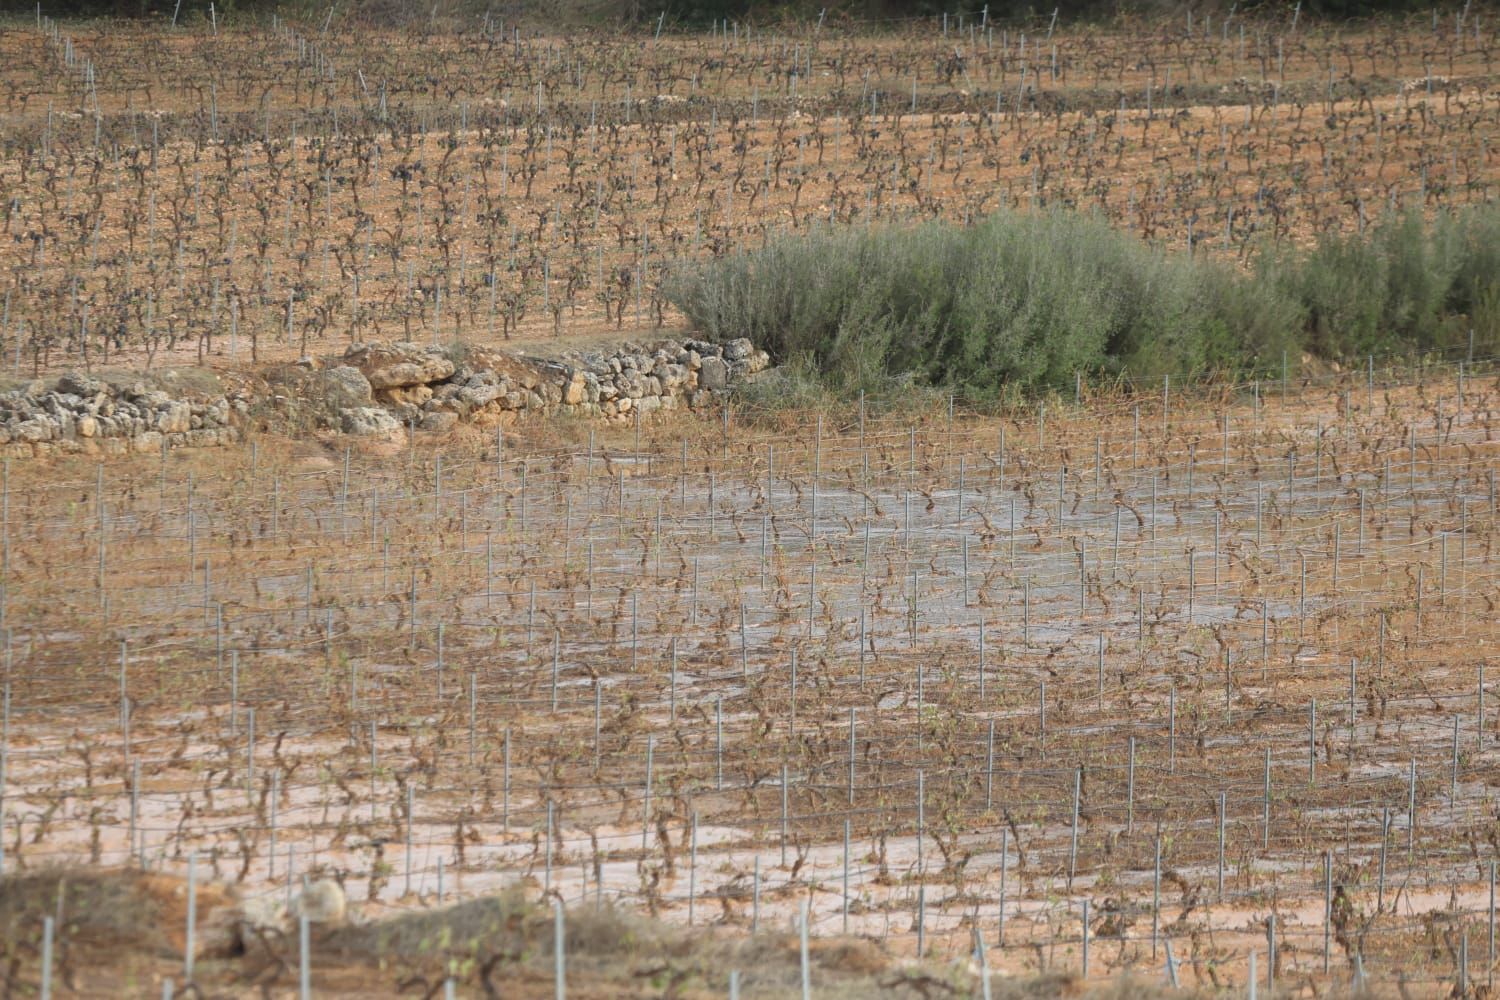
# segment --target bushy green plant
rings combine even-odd
[[[1069,384],[1075,372],[1149,376],[1217,370],[1275,371],[1284,355],[1307,351],[1334,359],[1397,351],[1429,352],[1457,348],[1472,325],[1481,349],[1500,339],[1500,211],[1482,208],[1425,222],[1418,214],[1392,215],[1358,235],[1327,235],[1311,248],[1266,247],[1245,270],[1200,254],[1168,253],[1077,212],[999,213],[969,227],[948,223],[828,230],[772,239],[764,248],[687,266],[669,283],[669,297],[705,335],[721,340],[747,335],[782,364],[797,358],[800,399],[810,372],[837,396],[886,391],[895,383],[941,387],[980,401],[1008,392]],[[767,385],[755,391],[760,398],[776,391]]]
[[[1481,355],[1492,356],[1500,352],[1500,210],[1492,206],[1484,210],[1475,210],[1454,217],[1457,260],[1444,307],[1449,315],[1461,319],[1458,333],[1466,342],[1470,328],[1474,333],[1474,349]]]

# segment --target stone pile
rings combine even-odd
[[[748,339],[741,338],[721,345],[695,340],[663,343],[649,349],[630,345],[611,353],[592,352],[572,355],[572,364],[558,363],[566,378],[563,404],[580,408],[584,413],[606,417],[629,417],[635,409],[647,413],[660,409],[674,409],[679,401],[688,406],[701,406],[735,383],[768,369],[770,357],[763,351],[755,350]]]
[[[647,346],[628,344],[610,351],[576,351],[554,359],[538,360],[468,348],[451,349],[400,342],[353,345],[339,357],[322,363],[309,359],[270,371],[258,388],[224,392],[212,376],[193,393],[169,371],[151,378],[69,373],[51,382],[40,380],[0,395],[0,457],[28,457],[50,454],[118,454],[155,451],[165,447],[221,445],[239,440],[247,423],[286,433],[334,431],[357,436],[397,438],[412,429],[441,433],[463,420],[564,413],[620,421],[659,411],[704,406],[740,382],[768,369],[769,357],[742,338],[720,345],[697,340],[663,341]]]
[[[769,367],[768,355],[743,338],[720,345],[695,340],[666,341],[647,347],[629,344],[611,352],[575,352],[556,360],[534,361],[509,356],[457,355],[437,346],[425,347],[408,343],[377,343],[351,346],[337,364],[320,371],[321,391],[339,400],[338,430],[355,435],[389,435],[407,427],[436,432],[447,430],[459,421],[483,415],[565,413],[620,420],[661,410],[702,406],[739,381],[754,376]]]
[[[164,447],[221,445],[240,439],[234,418],[248,411],[247,401],[225,395],[182,399],[142,381],[122,383],[71,372],[51,383],[39,379],[17,390],[0,393],[0,457],[30,457],[49,454],[122,454],[130,451],[151,452]]]

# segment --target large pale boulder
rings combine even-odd
[[[156,429],[164,434],[170,434],[181,433],[192,429],[191,421],[192,411],[190,404],[180,401],[168,401],[158,409]]]
[[[299,917],[306,915],[310,924],[331,928],[343,926],[348,918],[346,895],[336,880],[320,879],[312,882],[287,905],[280,892],[246,897],[238,906],[239,933],[244,937],[256,936],[258,932],[295,933]]]
[[[427,384],[442,381],[454,375],[457,366],[437,348],[432,346],[425,347],[407,342],[360,344],[350,347],[344,354],[344,362],[363,373],[372,388],[377,390]]]
[[[357,436],[370,437],[392,437],[400,434],[403,428],[401,422],[387,410],[377,407],[360,407],[343,410],[341,414],[341,425],[344,433]]]
[[[306,915],[310,923],[328,926],[340,926],[345,922],[347,907],[345,894],[338,882],[328,879],[320,879],[311,883],[293,900],[290,914],[293,919]]]
[[[372,385],[361,370],[351,365],[340,365],[318,373],[319,390],[328,404],[333,408],[342,409],[368,406],[372,400]]]

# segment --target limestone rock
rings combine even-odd
[[[468,411],[476,410],[488,405],[503,395],[503,391],[498,385],[484,384],[466,385],[457,391],[456,398],[463,403]]]
[[[434,347],[423,347],[406,342],[359,345],[349,348],[344,355],[345,364],[358,368],[365,376],[373,389],[397,388],[434,383],[451,377],[457,371],[454,363]]]
[[[181,433],[191,429],[192,408],[189,403],[178,401],[168,401],[159,409],[155,428],[164,434]]]
[[[730,362],[742,360],[749,357],[755,349],[748,338],[737,338],[726,343],[723,348],[723,356],[725,360]]]
[[[285,902],[279,893],[273,893],[267,896],[249,897],[240,904],[238,917],[241,926],[241,934],[248,939],[253,939],[258,931],[271,931],[285,933],[291,929],[291,922]]]
[[[424,431],[434,433],[446,432],[451,429],[457,424],[458,418],[456,414],[448,411],[435,411],[427,413],[420,419],[419,428]]]
[[[59,378],[57,392],[74,395],[84,398],[93,398],[107,392],[107,386],[103,381],[78,372],[68,372]]]
[[[347,918],[347,906],[344,891],[337,882],[327,879],[321,879],[313,882],[293,900],[289,914],[293,920],[305,915],[310,923],[334,927],[341,926]]]
[[[53,436],[54,428],[49,417],[37,416],[11,426],[11,434],[14,441],[25,443],[37,443],[49,441]]]
[[[376,394],[377,400],[385,404],[398,408],[408,405],[415,407],[420,407],[433,397],[434,393],[430,386],[422,384],[413,386],[380,389]]]
[[[402,433],[402,424],[392,413],[380,407],[357,407],[343,410],[341,414],[341,425],[344,433],[357,436],[370,437],[391,437]]]
[[[721,358],[710,356],[702,359],[701,367],[698,373],[698,384],[700,388],[716,391],[724,389],[727,385],[728,377],[728,367]]]
[[[372,385],[361,370],[349,365],[340,365],[319,373],[317,389],[330,407],[341,410],[351,408],[368,406],[372,400]]]

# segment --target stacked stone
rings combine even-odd
[[[650,348],[629,344],[613,352],[577,352],[559,360],[535,362],[516,359],[501,369],[454,360],[440,347],[401,343],[355,345],[345,352],[342,364],[321,373],[326,390],[340,399],[340,430],[355,435],[388,435],[410,427],[433,432],[446,431],[459,421],[485,413],[568,413],[622,420],[662,410],[704,405],[742,379],[750,378],[769,367],[769,357],[742,338],[721,345],[695,340],[662,342]]]
[[[559,365],[566,379],[563,406],[607,418],[630,418],[637,409],[643,413],[704,405],[735,382],[759,373],[769,367],[769,357],[742,338],[721,345],[695,340],[667,342],[650,349],[629,345],[607,355],[595,351],[574,356],[572,364]]]
[[[297,413],[312,414],[314,427],[361,436],[398,436],[412,427],[426,432],[444,432],[460,421],[484,415],[565,413],[621,421],[659,411],[707,405],[740,381],[752,378],[769,367],[768,355],[741,338],[721,345],[698,340],[664,341],[648,346],[629,344],[610,352],[575,352],[556,360],[537,361],[508,356],[470,363],[440,348],[404,343],[363,344],[348,348],[339,363],[324,368],[308,358],[272,377],[267,403],[293,426]],[[51,383],[39,380],[19,390],[0,394],[0,457],[28,457],[47,454],[119,454],[183,446],[213,446],[241,440],[240,424],[251,408],[243,394],[184,399],[141,382],[123,384],[72,372]]]
[[[39,380],[19,390],[0,394],[0,456],[27,457],[46,454],[122,454],[129,451],[155,451],[164,446],[212,446],[240,439],[232,418],[248,411],[247,401],[224,396],[203,400],[174,399],[170,394],[138,382],[121,388],[84,374],[68,373],[51,385]]]

